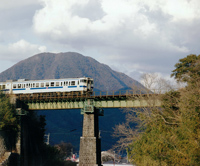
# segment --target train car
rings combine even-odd
[[[58,79],[38,80],[28,80],[24,79],[14,80],[8,80],[5,82],[0,82],[0,90],[7,94],[17,94],[15,95],[22,94],[32,94],[51,93],[56,93],[63,92],[70,93],[75,92],[83,94],[88,93],[90,93],[90,95],[93,91],[93,79],[88,77],[84,77],[80,78],[68,78]]]

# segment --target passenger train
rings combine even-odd
[[[84,94],[92,94],[93,90],[93,79],[88,77],[83,77],[81,78],[68,78],[58,79],[38,80],[28,80],[24,79],[14,80],[8,80],[5,82],[0,82],[0,90],[7,94],[17,94],[15,95],[24,94],[32,94],[51,93],[61,93],[59,92],[66,93],[78,93],[83,95]]]

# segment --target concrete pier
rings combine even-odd
[[[83,129],[82,137],[80,139],[80,143],[79,162],[79,166],[101,166],[101,141],[99,137],[99,119],[98,121],[99,113],[99,109],[96,108],[88,103],[89,104],[84,107],[85,110],[82,112],[84,112]]]

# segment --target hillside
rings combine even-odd
[[[71,52],[65,53],[57,53],[59,54],[51,53],[43,53],[35,55],[16,64],[10,68],[1,73],[0,74],[0,81],[4,81],[9,80],[23,78],[30,79],[48,79],[61,78],[84,77],[82,76],[90,77],[94,79],[95,87],[96,89],[105,90],[114,90],[123,89],[128,87],[132,87],[133,84],[140,86],[138,82],[124,74],[119,72],[113,71],[109,66],[100,63],[91,57],[87,57],[77,53]]]
[[[95,89],[103,90],[113,90],[126,89],[134,84],[138,86],[143,86],[133,79],[122,73],[117,72],[112,70],[109,66],[100,63],[91,57],[87,57],[77,53],[71,52],[66,53],[60,53],[56,54],[52,53],[43,53],[35,55],[20,62],[11,67],[0,74],[0,81],[3,81],[23,78],[32,79],[50,79],[57,78],[80,77],[84,76],[94,78],[94,83]],[[50,133],[50,144],[57,144],[62,141],[66,142],[70,142],[74,145],[74,149],[77,153],[79,148],[80,137],[82,134],[82,127],[83,117],[80,113],[80,110],[48,110],[44,111],[37,111],[38,115],[46,115],[46,133]],[[116,125],[125,121],[125,116],[120,109],[105,109],[104,116],[99,118],[99,126],[101,131],[102,145],[102,150],[107,150],[111,148],[114,143],[115,145],[116,139],[112,138],[113,128]]]

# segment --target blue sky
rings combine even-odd
[[[1,0],[0,7],[0,72],[4,71],[16,63],[41,52],[56,52],[54,53],[73,51],[88,56],[92,57],[102,63],[109,65],[112,69],[125,73],[134,79],[139,80],[142,74],[156,72],[168,79],[178,60],[190,54],[199,54],[200,32],[199,33],[200,21],[200,0],[113,0],[31,0],[16,0]]]

